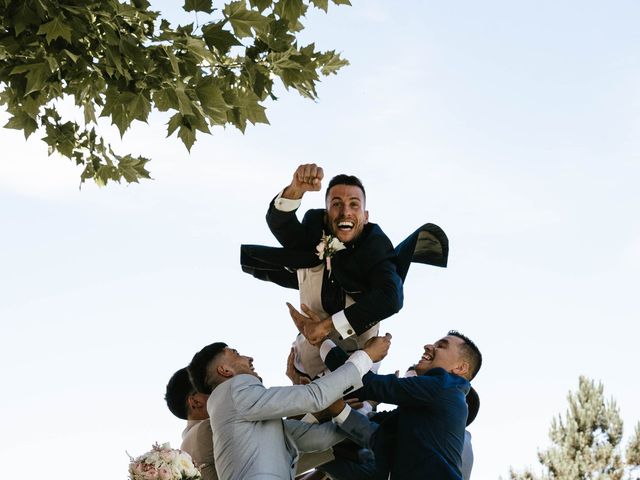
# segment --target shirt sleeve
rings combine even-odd
[[[317,418],[311,413],[307,413],[299,420],[306,423],[314,424],[318,424],[319,423]]]
[[[358,370],[360,375],[363,376],[372,368],[373,362],[369,356],[366,352],[362,350],[358,350],[351,355],[347,361],[354,364]]]
[[[349,322],[343,310],[342,310],[332,315],[332,322],[335,329],[340,335],[342,339],[344,339],[352,336],[356,333],[354,328]]]
[[[284,188],[276,197],[274,200],[274,205],[277,210],[284,212],[290,212],[295,210],[299,208],[301,204],[301,199],[291,199],[283,198],[282,195],[284,192]]]
[[[332,421],[339,426],[342,425],[349,415],[352,409],[349,405],[345,405],[345,406],[341,412],[336,416],[332,418]]]
[[[332,349],[336,347],[336,344],[330,339],[325,339],[321,345],[319,350],[320,356],[323,362],[325,362],[325,360],[328,354]]]

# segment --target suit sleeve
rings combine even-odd
[[[363,380],[364,386],[361,394],[363,398],[394,404],[399,406],[416,407],[435,405],[439,403],[442,390],[442,376],[420,376],[405,378],[398,378],[394,374],[386,375],[378,375],[370,372],[366,374]]]
[[[269,206],[266,216],[267,225],[272,233],[283,247],[296,250],[305,250],[314,249],[321,236],[323,219],[323,215],[320,210],[311,210],[306,213],[301,223],[298,219],[295,210],[288,212],[281,211],[276,208],[273,199]]]
[[[379,423],[371,422],[368,417],[354,410],[351,410],[347,418],[339,426],[352,440],[361,446],[368,448],[370,448],[370,441],[373,434],[379,426]]]
[[[358,253],[358,267],[362,273],[363,278],[368,279],[369,287],[365,292],[354,297],[355,303],[344,310],[344,315],[358,336],[382,320],[396,313],[403,307],[403,282],[396,270],[392,245],[388,238],[380,231],[366,247],[362,246],[363,250]]]
[[[304,452],[312,452],[325,450],[343,440],[347,435],[331,422],[327,422],[320,424],[311,424],[297,420],[285,419],[283,421],[285,429],[294,440],[299,451]]]
[[[232,397],[238,411],[244,419],[254,421],[279,418],[323,410],[340,397],[356,388],[361,387],[361,378],[357,367],[352,363],[347,363],[334,372],[320,378],[307,385],[299,385],[265,388],[257,378],[248,376],[248,378],[234,389]]]

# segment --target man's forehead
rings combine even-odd
[[[361,188],[355,185],[342,184],[338,184],[331,187],[327,193],[327,200],[340,199],[346,197],[350,199],[356,198],[354,199],[364,200],[364,194]]]
[[[458,337],[451,335],[447,335],[436,342],[436,343],[445,344],[460,344],[464,342]]]

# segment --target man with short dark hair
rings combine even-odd
[[[361,385],[361,378],[370,368],[373,362],[381,360],[388,350],[390,341],[389,337],[378,337],[365,345],[364,350],[356,352],[340,367],[333,372],[307,385],[265,388],[254,368],[252,358],[241,354],[220,342],[206,346],[194,356],[188,368],[192,381],[199,391],[210,394],[207,404],[213,435],[213,447],[218,475],[223,480],[239,480],[263,478],[293,479],[299,452],[324,450],[343,439],[343,435],[333,423],[313,424],[281,418],[322,410],[349,392]]]
[[[335,420],[345,430],[360,436],[361,444],[367,440],[375,455],[375,463],[364,466],[347,462],[320,467],[339,480],[357,478],[376,480],[390,478],[394,480],[415,480],[427,478],[442,480],[462,480],[462,455],[468,411],[466,396],[470,388],[470,380],[474,378],[481,366],[482,356],[478,348],[470,339],[456,331],[450,331],[447,335],[433,344],[425,345],[423,355],[415,366],[416,376],[407,378],[399,378],[395,375],[377,375],[369,372],[363,379],[364,386],[360,394],[361,398],[398,405],[378,426],[359,416],[350,415],[350,408],[346,405]],[[333,349],[332,341],[328,340],[320,347],[324,357]]]
[[[386,235],[378,225],[369,222],[364,186],[356,176],[342,174],[335,177],[329,183],[325,197],[325,208],[308,210],[300,222],[295,214],[306,192],[319,191],[324,174],[323,169],[314,164],[304,164],[297,168],[290,183],[271,201],[266,217],[269,228],[283,248],[279,249],[254,245],[241,245],[241,262],[243,270],[260,279],[274,282],[286,287],[299,289],[302,311],[310,317],[315,314],[314,321],[305,322],[295,343],[295,365],[297,369],[313,378],[323,371],[324,367],[318,353],[317,345],[327,336],[346,351],[351,352],[361,348],[368,339],[378,334],[378,322],[400,311],[403,301],[403,283],[409,264],[413,261],[445,267],[447,262],[448,241],[443,231],[434,224],[426,224],[404,242],[406,254],[400,255]]]
[[[198,392],[192,384],[186,366],[173,374],[166,387],[165,399],[169,409],[176,417],[187,420],[187,426],[182,434],[182,442],[180,449],[188,453],[192,458],[195,465],[199,467],[203,480],[218,480],[214,462],[212,433],[206,406],[209,395]]]

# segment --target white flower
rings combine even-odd
[[[161,446],[157,444],[153,446],[152,450],[134,459],[132,457],[129,467],[129,478],[132,480],[198,480],[202,478],[200,472],[194,464],[189,454],[176,449],[172,449],[167,442]]]
[[[332,235],[327,235],[323,233],[323,234],[319,243],[316,247],[318,257],[322,260],[323,259],[332,257],[337,252],[346,248],[344,244],[336,237]]]
[[[346,248],[344,244],[339,240],[335,237],[332,237],[329,243],[329,250],[335,253]]]

